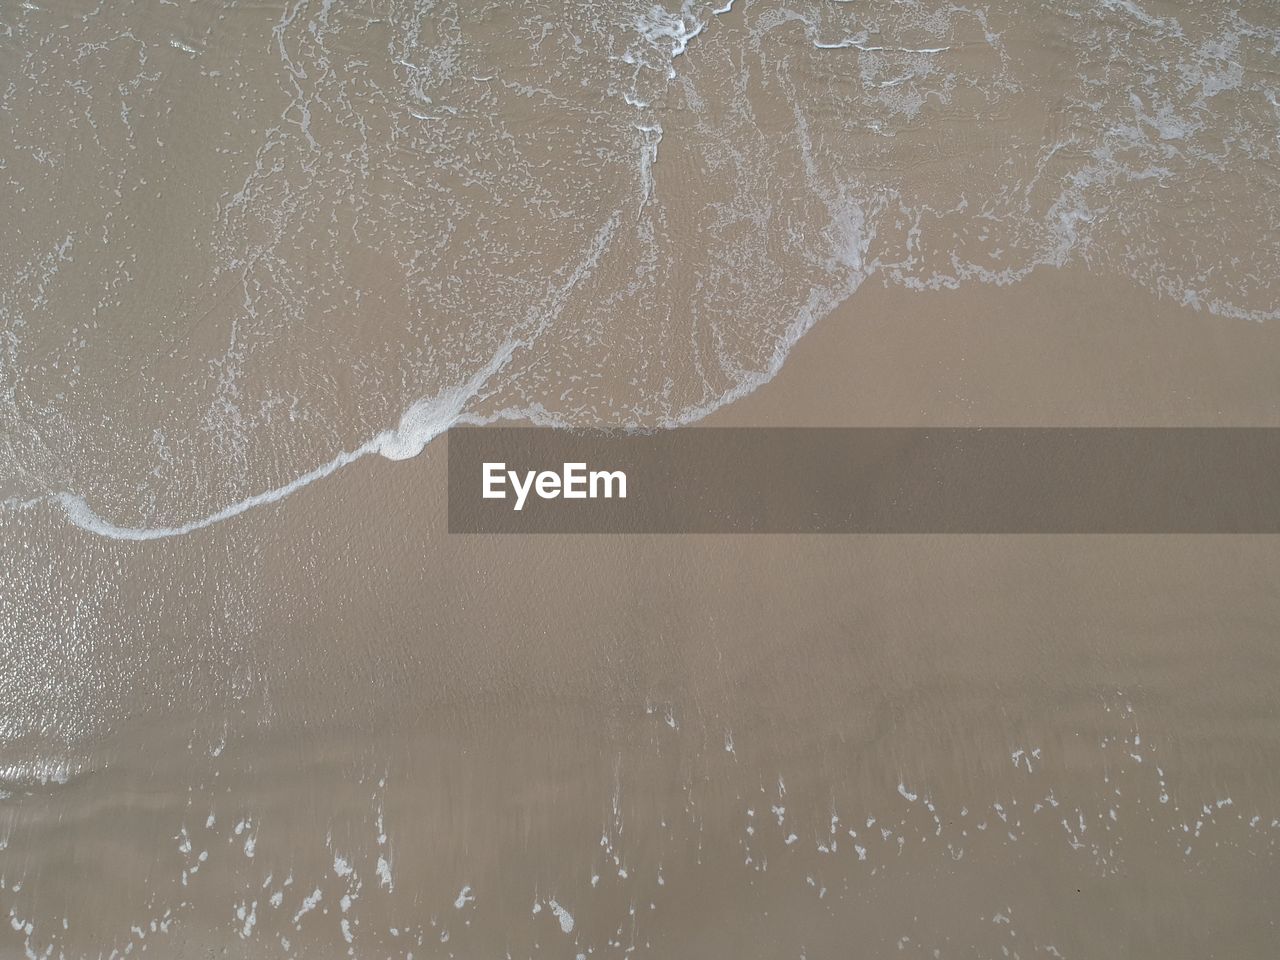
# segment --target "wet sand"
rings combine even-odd
[[[34,508],[11,544],[26,571],[48,571],[0,603],[20,646],[2,688],[10,705],[0,825],[4,954],[278,957],[652,956],[661,958],[882,956],[1263,957],[1274,955],[1280,800],[1279,544],[1271,537],[467,537],[444,533],[445,439],[404,463],[368,457],[284,499],[185,537],[139,544],[108,541],[71,526],[54,506]],[[1038,272],[1016,287],[914,293],[868,284],[799,343],[776,380],[706,421],[722,425],[1277,424],[1280,329],[1164,305],[1131,284],[1071,270]]]
[[[647,958],[685,960],[875,957],[1274,958],[1280,829],[1280,540],[1264,536],[482,537],[446,533],[446,427],[521,418],[564,426],[1280,425],[1280,324],[1274,224],[1280,221],[1276,6],[1261,1],[1184,5],[1165,0],[866,4],[754,0],[664,8],[643,0],[495,6],[404,0],[243,5],[41,0],[0,15],[0,257],[0,958]]]

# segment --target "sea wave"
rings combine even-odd
[[[125,540],[180,536],[277,500],[371,453],[404,460],[454,424],[523,416],[561,425],[672,427],[693,422],[770,381],[802,335],[871,276],[912,290],[1017,282],[1035,269],[1071,266],[1127,277],[1162,299],[1229,320],[1268,321],[1280,315],[1274,272],[1280,174],[1280,25],[1263,10],[1228,3],[1153,14],[1138,2],[1070,3],[1030,21],[1017,4],[896,4],[882,10],[820,0],[793,3],[568,5],[553,18],[526,8],[462,18],[414,1],[347,9],[303,0],[266,25],[230,9],[178,20],[127,3],[55,15],[26,7],[0,43],[15,80],[2,99],[12,123],[0,193],[18,218],[0,269],[0,500],[10,510],[52,501],[85,530]],[[41,118],[66,117],[56,132]]]

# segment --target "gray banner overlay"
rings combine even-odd
[[[451,533],[1280,533],[1280,428],[687,428],[646,435],[583,433],[545,428],[458,428],[449,432],[448,520]],[[625,499],[617,474],[625,474]],[[566,487],[580,497],[564,498]]]

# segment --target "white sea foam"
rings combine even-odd
[[[295,491],[329,475],[374,450],[370,444],[355,451],[341,453],[330,461],[281,486],[249,497],[228,506],[208,516],[179,525],[164,527],[125,527],[117,525],[97,515],[81,496],[65,492],[54,494],[53,499],[62,507],[70,521],[86,531],[116,540],[137,541],[157,540],[191,533],[239,515],[259,506],[279,501]]]
[[[463,413],[465,404],[484,381],[474,379],[469,384],[442,397],[416,403],[406,411],[397,427],[382,432],[355,450],[342,452],[329,461],[280,486],[233,503],[210,515],[178,525],[154,527],[129,527],[117,525],[95,513],[83,497],[64,491],[50,496],[61,507],[70,521],[85,531],[115,540],[132,541],[159,540],[194,533],[262,506],[279,502],[295,492],[371,454],[377,454],[393,461],[407,460],[419,455],[431,441],[455,425],[483,425],[501,420],[527,419],[538,422],[538,410],[531,410],[526,417],[522,411],[505,409],[490,417],[476,417]],[[565,426],[560,420],[544,420],[548,425]]]
[[[558,921],[561,929],[563,933],[568,934],[572,933],[575,925],[575,920],[571,913],[553,898],[546,903]]]
[[[518,350],[529,346],[545,333],[573,289],[596,268],[618,223],[614,217],[601,226],[586,256],[556,290],[547,314],[530,317],[524,325],[523,337],[509,339],[464,383],[411,405],[402,415],[397,426],[381,432],[353,451],[345,451],[288,483],[235,502],[207,516],[180,525],[153,527],[124,527],[96,515],[82,496],[63,491],[52,495],[72,523],[89,532],[117,540],[140,541],[157,540],[192,533],[264,505],[278,502],[291,494],[374,452],[392,461],[411,459],[421,453],[428,443],[456,424],[482,425],[500,419],[514,419],[517,413],[506,408],[486,418],[467,414],[466,407],[511,360]],[[537,420],[540,412],[535,408],[528,410],[528,417]]]
[[[140,366],[137,397],[172,390],[176,415],[161,424],[111,408],[118,450],[96,444],[95,403],[111,401],[114,379],[81,382],[136,310],[147,238],[127,207],[120,185],[143,174],[138,118],[166,95],[163,66],[186,69],[218,46],[215,34],[189,44],[113,10],[60,32],[47,56],[24,61],[8,103],[16,115],[66,115],[66,138],[96,144],[93,164],[20,127],[14,155],[82,182],[104,217],[68,233],[73,211],[52,193],[39,198],[54,212],[0,271],[0,405],[11,464],[0,463],[6,514],[53,501],[78,527],[109,538],[146,541],[188,534],[278,501],[370,454],[407,460],[454,424],[523,419],[560,426],[682,427],[769,383],[801,337],[869,277],[917,290],[1017,282],[1038,267],[1079,266],[1126,276],[1167,301],[1226,318],[1276,320],[1273,240],[1280,98],[1267,70],[1280,34],[1260,13],[1222,5],[1191,16],[1158,16],[1141,0],[1068,3],[1058,26],[1081,62],[1048,79],[1009,45],[1028,41],[1017,4],[900,4],[869,22],[858,4],[672,4],[634,2],[572,22],[563,39],[533,11],[512,13],[534,41],[511,70],[512,47],[479,22],[434,35],[413,15],[389,14],[386,78],[339,52],[358,42],[336,10],[290,4],[264,38],[281,95],[219,100],[219,84],[205,84],[219,139],[196,143],[220,158],[225,130],[245,146],[182,203],[207,214],[210,229],[172,238],[182,264],[211,264],[156,310],[180,316],[190,303],[211,304],[210,320],[181,317],[214,346],[181,386]],[[277,470],[304,450],[333,450],[335,408],[308,391],[351,380],[368,438],[283,484]],[[360,311],[390,289],[405,297],[404,321],[371,353],[348,332],[384,316]],[[1044,108],[1044,129],[1002,123],[1000,150],[976,149],[992,120],[1022,104]],[[55,366],[41,368],[27,339],[38,325],[64,346]],[[934,144],[920,118],[931,103],[959,134]],[[536,105],[545,136],[529,137],[502,119]],[[143,522],[113,522],[107,502],[127,502]],[[92,86],[94,71],[123,77],[118,92]],[[85,316],[78,290],[107,291]],[[351,266],[377,261],[376,282],[364,282]],[[395,396],[408,407],[383,409],[367,399]],[[377,94],[353,103],[353,82]],[[1247,160],[1249,178],[1227,175]]]

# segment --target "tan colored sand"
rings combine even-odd
[[[50,515],[42,533],[62,554],[122,565],[104,594],[120,633],[47,668],[100,679],[83,706],[109,721],[68,783],[39,785],[5,802],[4,901],[76,956],[132,942],[155,956],[596,956],[635,952],[660,958],[1005,955],[1087,957],[1270,957],[1280,794],[1278,543],[1268,537],[487,538],[444,534],[444,443],[411,462],[364,461],[287,499],[185,539],[141,546],[103,543]],[[712,420],[722,424],[993,424],[1276,423],[1279,400],[1272,366],[1280,331],[1161,307],[1126,285],[1071,272],[1039,274],[1023,286],[921,295],[867,287],[805,339],[775,382]],[[221,593],[241,595],[250,645],[201,648],[189,626],[227,608]],[[161,609],[169,631],[130,633]],[[14,953],[27,935],[5,927],[0,944]],[[154,582],[187,585],[157,596]]]

